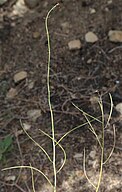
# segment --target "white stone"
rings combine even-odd
[[[81,49],[82,45],[80,40],[73,40],[68,43],[69,50],[77,50]]]
[[[92,43],[96,43],[94,42],[98,41],[98,38],[96,34],[90,31],[87,33],[86,32],[85,38],[86,42]]]
[[[14,75],[14,82],[17,83],[22,80],[26,79],[27,77],[27,72],[26,71],[23,71],[19,72]]]
[[[117,107],[115,107],[118,112],[122,115],[122,103],[120,103],[115,106]]]
[[[113,42],[122,42],[122,31],[116,30],[110,30],[108,34],[109,38],[110,41]]]
[[[89,64],[92,63],[92,59],[91,58],[87,60],[88,65]]]
[[[96,13],[96,10],[94,8],[90,8],[90,14],[92,14]]]

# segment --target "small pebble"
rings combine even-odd
[[[96,13],[96,10],[94,8],[90,8],[90,14],[92,14]]]
[[[15,175],[11,176],[13,175],[9,176],[7,176],[5,177],[5,181],[15,181],[16,177]]]
[[[81,153],[76,153],[74,156],[75,159],[81,159],[83,156],[83,154]]]
[[[82,45],[80,40],[73,40],[68,43],[69,50],[77,50],[81,49]]]
[[[94,43],[99,40],[98,39],[98,38],[96,34],[90,31],[87,33],[86,32],[85,38],[86,42],[90,43]]]
[[[92,63],[92,59],[91,58],[87,60],[87,64],[88,64]]]
[[[122,31],[118,30],[110,30],[108,34],[109,40],[109,41],[114,42],[118,42],[122,43]]]
[[[118,112],[122,115],[122,103],[120,103],[115,106],[117,107],[115,107]]]
[[[14,82],[17,83],[27,78],[27,72],[25,71],[21,71],[17,73],[14,75]]]

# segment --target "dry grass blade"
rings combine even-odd
[[[31,174],[32,182],[32,186],[33,192],[37,192],[35,190],[34,177],[34,173],[32,168],[31,169]],[[32,167],[31,165],[30,163],[30,167]]]
[[[109,155],[105,161],[104,160],[103,164],[106,164],[111,157],[115,148],[116,140],[116,134],[115,129],[115,125],[113,125],[113,127],[114,139],[113,138],[114,142],[113,140],[113,146],[111,151]]]
[[[91,181],[87,175],[86,170],[86,168],[85,163],[86,165],[85,161],[86,157],[85,159],[85,147],[84,149],[84,154],[83,158],[84,156],[83,161],[83,167],[85,176],[89,183],[96,189],[96,187]]]

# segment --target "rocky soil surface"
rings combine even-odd
[[[67,155],[67,159],[64,167],[57,175],[57,192],[94,192],[99,178],[101,149],[98,142],[93,132],[96,131],[99,141],[101,141],[102,134],[101,115],[101,110],[98,103],[102,101],[104,111],[105,131],[104,129],[105,139],[104,161],[106,160],[114,146],[111,156],[103,167],[103,176],[99,192],[122,192],[121,180],[122,164],[121,165],[122,153],[122,136],[121,132],[122,122],[122,0],[67,0],[58,2],[60,5],[54,10],[49,18],[48,26],[50,32],[51,54],[50,84],[51,92],[51,101],[53,109],[55,126],[55,133],[57,141],[68,132],[70,132],[60,143],[65,150]],[[47,38],[45,28],[45,19],[48,12],[57,2],[56,0],[49,1],[45,0],[38,1],[18,0],[1,0],[0,3],[0,145],[0,192],[33,192],[32,177],[34,173],[35,192],[51,192],[52,189],[44,177],[38,171],[33,173],[28,169],[13,169],[6,171],[2,171],[2,168],[16,166],[27,166],[31,165],[40,170],[53,182],[53,173],[52,164],[40,148],[39,145],[43,147],[52,159],[52,141],[41,131],[45,132],[51,136],[51,126],[50,111],[48,103],[47,90],[47,67],[48,53]],[[64,157],[61,150],[57,145],[56,150],[56,165],[57,169],[61,166]],[[110,93],[113,101],[113,111],[109,123],[107,123],[111,109]],[[84,147],[86,156],[85,159],[86,165],[84,171]],[[93,185],[90,184],[86,178],[86,173]],[[33,142],[26,133],[30,135],[36,143]],[[5,140],[9,134],[12,139],[12,144],[10,138]],[[94,128],[91,132],[90,124]],[[88,123],[87,119],[93,122]],[[74,127],[79,127],[75,129],[71,132]]]

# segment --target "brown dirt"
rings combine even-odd
[[[103,172],[103,178],[99,192],[118,192],[122,191],[120,178],[121,172],[121,127],[122,123],[119,115],[115,109],[116,104],[122,102],[122,46],[118,43],[111,43],[108,39],[108,32],[112,29],[122,30],[122,0],[117,0],[108,5],[108,0],[66,0],[61,2],[59,7],[53,12],[49,19],[49,26],[51,41],[51,74],[50,78],[51,86],[51,99],[54,112],[55,130],[57,140],[74,127],[82,124],[86,122],[84,116],[71,104],[74,103],[88,113],[96,117],[100,116],[100,109],[94,98],[101,96],[103,101],[105,117],[107,117],[110,110],[110,102],[108,94],[111,93],[113,99],[114,107],[113,113],[110,124],[105,131],[105,156],[107,156],[111,149],[113,144],[113,125],[116,129],[116,146],[112,156],[104,167]],[[43,171],[52,181],[53,177],[52,165],[41,150],[24,134],[17,135],[18,131],[22,130],[20,123],[20,119],[25,123],[32,125],[28,132],[36,141],[46,149],[50,156],[52,156],[52,145],[49,139],[40,132],[39,128],[51,135],[50,111],[48,106],[46,77],[47,75],[47,60],[48,56],[47,45],[47,39],[45,31],[45,18],[48,11],[57,1],[46,1],[42,0],[36,9],[28,11],[22,18],[17,17],[13,20],[7,15],[11,10],[12,3],[10,1],[1,8],[1,13],[5,13],[1,22],[0,37],[0,105],[0,140],[9,134],[13,135],[13,147],[11,151],[5,155],[5,160],[1,162],[0,168],[18,165],[29,165],[29,163],[35,167]],[[88,128],[88,126],[84,126],[69,134],[61,143],[67,154],[67,160],[63,169],[57,176],[57,191],[61,192],[65,191],[70,192],[76,192],[95,191],[85,178],[83,170],[83,149],[86,148],[86,169],[88,174],[92,181],[96,184],[98,176],[100,155],[100,150],[95,138]],[[31,173],[28,169],[16,170],[12,170],[1,172],[0,181],[0,192],[32,192]],[[45,179],[36,172],[34,174],[36,192],[43,192],[50,191]],[[17,84],[14,83],[13,78],[14,74],[22,70],[27,71],[28,75],[27,79]],[[68,42],[74,39],[80,39],[82,43],[82,48],[77,51],[69,51],[68,46]],[[99,39],[96,43],[92,44],[86,43],[84,38],[87,31],[92,31],[96,33]],[[41,116],[34,122],[28,119],[27,112],[32,109],[41,109]],[[16,88],[18,92],[17,96],[12,99],[7,99],[6,94],[10,88]],[[61,150],[57,147],[57,168],[61,164],[63,156]],[[101,125],[97,122],[92,123],[100,136],[101,131]],[[6,181],[5,178],[14,174],[17,178],[13,181]],[[94,8],[97,12],[90,15],[90,8]],[[29,82],[34,82],[34,87],[29,90]],[[34,38],[34,34],[39,34],[39,36]],[[89,154],[96,153],[93,157]]]

